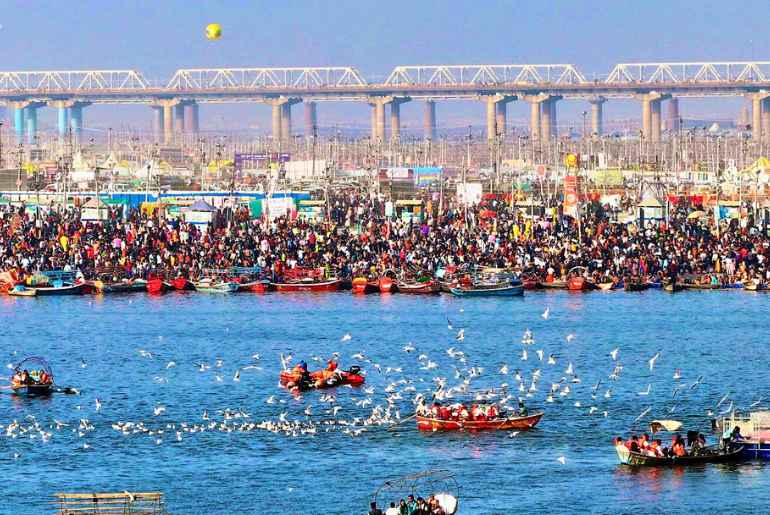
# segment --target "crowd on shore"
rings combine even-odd
[[[601,205],[589,206],[580,222],[556,215],[531,216],[500,201],[467,208],[449,203],[440,210],[437,202],[425,201],[423,222],[386,218],[384,200],[350,191],[330,198],[328,217],[312,222],[300,218],[252,219],[246,208],[218,212],[209,228],[136,210],[112,211],[104,222],[83,222],[77,209],[41,211],[39,217],[20,206],[2,208],[0,219],[0,262],[4,270],[13,269],[22,274],[59,269],[80,272],[88,279],[100,268],[115,267],[131,277],[145,277],[155,271],[197,279],[209,270],[233,267],[260,267],[274,277],[294,267],[323,268],[329,276],[377,275],[387,270],[432,274],[441,269],[486,266],[510,269],[543,280],[548,276],[564,278],[573,267],[585,267],[585,275],[597,282],[613,277],[692,275],[726,283],[770,280],[770,238],[758,228],[732,221],[718,231],[707,219],[687,216],[703,206],[678,205],[666,221],[625,224],[612,222]]]

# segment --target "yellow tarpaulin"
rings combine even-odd
[[[770,173],[770,159],[763,157],[759,157],[753,164],[741,171],[741,173],[760,173],[758,172]]]

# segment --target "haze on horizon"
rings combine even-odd
[[[261,1],[215,1],[202,4],[181,1],[106,3],[95,0],[72,2],[15,0],[6,4],[1,18],[0,43],[4,49],[3,70],[110,69],[138,68],[149,80],[167,81],[176,69],[188,67],[311,66],[355,66],[370,80],[383,80],[394,66],[413,64],[455,64],[572,63],[589,78],[608,73],[617,62],[770,60],[770,38],[765,25],[770,4],[754,0],[732,3],[708,0],[668,2],[662,0],[601,2],[579,1],[527,2],[489,0],[472,7],[467,2],[428,0],[418,2],[358,0],[277,2]],[[205,105],[201,109],[201,125],[203,129],[269,128],[269,107],[257,104]],[[98,127],[130,125],[148,129],[152,115],[145,106],[91,106],[86,113],[86,126]],[[370,118],[366,104],[323,103],[318,108],[319,126],[367,126]],[[736,118],[743,102],[738,98],[681,101],[683,117]],[[460,127],[483,122],[484,108],[475,102],[441,102],[437,108],[440,127]],[[604,107],[607,120],[639,117],[639,104],[629,100],[613,100]],[[420,126],[421,107],[416,103],[402,107],[404,130]],[[560,120],[577,120],[586,106],[580,101],[561,102]],[[523,102],[515,102],[509,106],[509,123],[525,125],[528,109]],[[223,38],[213,42],[204,38],[204,27],[213,21],[223,26]],[[41,128],[54,124],[54,110],[46,109],[40,113]]]

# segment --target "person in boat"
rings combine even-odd
[[[495,404],[491,404],[487,406],[486,407],[485,413],[484,413],[487,420],[493,420],[498,418],[499,414],[498,408]]]
[[[385,511],[385,515],[400,515],[400,512],[398,507],[397,509],[395,502],[390,502],[390,504],[389,508]]]
[[[39,377],[39,384],[43,385],[47,385],[52,383],[51,378],[47,373],[45,370],[41,370],[38,377]]]
[[[528,411],[522,399],[519,399],[518,404],[518,412],[519,416],[524,417],[528,416]]]
[[[625,443],[625,445],[628,450],[632,452],[640,452],[640,449],[638,443],[638,439],[637,435],[633,434]]]
[[[317,381],[316,386],[319,387],[325,383],[332,385],[340,380],[339,372],[338,374],[337,370],[338,364],[332,359],[328,360],[326,368],[323,369],[319,378]]]
[[[406,507],[407,508],[406,515],[416,515],[418,508],[418,504],[413,494],[409,494],[407,498]]]
[[[674,457],[682,457],[687,456],[687,452],[683,438],[678,433],[673,436],[672,441],[672,445],[670,453]]]
[[[384,515],[383,511],[377,507],[376,501],[372,501],[370,504],[370,510],[368,511],[368,515]]]
[[[21,375],[21,377],[20,384],[25,385],[31,384],[31,378],[28,370],[24,369]]]

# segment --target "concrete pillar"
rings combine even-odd
[[[380,101],[375,103],[376,132],[376,140],[381,142],[385,140],[385,103]]]
[[[188,134],[196,134],[199,132],[198,121],[198,107],[199,107],[197,103],[188,103],[184,105],[184,114],[183,131]]]
[[[550,105],[550,126],[551,130],[550,135],[552,137],[558,137],[557,109],[557,102],[559,98],[555,97],[551,97],[549,101]]]
[[[650,139],[652,143],[660,143],[661,139],[661,100],[653,100],[650,104],[650,115],[651,129]]]
[[[507,102],[498,102],[496,106],[496,122],[497,134],[503,136],[506,134],[507,116]]]
[[[27,129],[27,141],[29,145],[35,144],[37,136],[37,107],[30,105],[25,108],[25,114]]]
[[[169,103],[165,103],[163,106],[163,143],[167,145],[171,144],[173,140],[173,104]]]
[[[761,124],[762,118],[762,104],[763,98],[759,95],[756,94],[752,96],[752,141],[759,142],[762,138],[762,128]]]
[[[282,105],[277,103],[272,103],[272,137],[274,141],[279,141],[281,138],[282,128],[281,130],[282,114]]]
[[[643,138],[647,140],[651,139],[651,127],[652,123],[651,116],[651,101],[649,97],[645,96],[642,100],[642,134]]]
[[[488,140],[491,140],[495,138],[497,134],[496,118],[497,110],[497,106],[496,102],[494,98],[487,98],[486,101],[486,132]]]
[[[668,130],[672,133],[677,133],[680,129],[680,124],[679,103],[678,98],[671,98],[668,104],[667,111],[667,126]]]
[[[313,136],[317,128],[317,104],[314,102],[306,102],[304,105],[304,111],[305,133],[306,136]]]
[[[83,123],[83,107],[80,103],[75,103],[69,108],[70,114],[70,121],[73,134],[76,140],[80,141],[82,137]]]
[[[434,140],[436,139],[436,105],[435,101],[430,100],[425,102],[423,121],[424,137],[425,139]]]
[[[530,101],[530,108],[531,112],[530,117],[530,140],[535,141],[540,140],[541,136],[541,111],[540,102],[536,101]]]
[[[371,108],[370,118],[371,126],[371,141],[373,142],[377,140],[377,120],[376,113],[375,104],[370,104]]]
[[[184,104],[179,103],[174,108],[174,130],[175,134],[180,135],[184,133],[185,127],[185,108]]]
[[[553,107],[552,101],[549,99],[542,101],[541,124],[541,138],[546,141],[552,137],[552,129],[551,125],[552,121],[552,116],[551,112]]]
[[[14,107],[14,129],[16,135],[17,143],[21,143],[23,141],[25,128],[25,114],[24,107],[19,105]]]
[[[591,136],[601,137],[603,134],[603,105],[607,100],[601,96],[600,98],[596,98],[589,101],[591,105]]]
[[[770,139],[770,98],[763,98],[762,103],[761,133],[763,141],[768,142]]]
[[[288,143],[291,139],[292,135],[291,116],[291,102],[287,102],[281,105],[281,138],[283,142]]]
[[[57,121],[58,133],[60,137],[64,137],[67,133],[68,117],[68,110],[66,106],[62,103],[57,106]]]
[[[157,106],[153,105],[155,106],[151,106],[153,113],[152,128],[153,140],[157,142],[161,141],[161,136],[163,132],[164,128],[164,110],[162,106]]]
[[[395,101],[390,104],[390,110],[391,140],[396,141],[400,140],[400,102]]]

